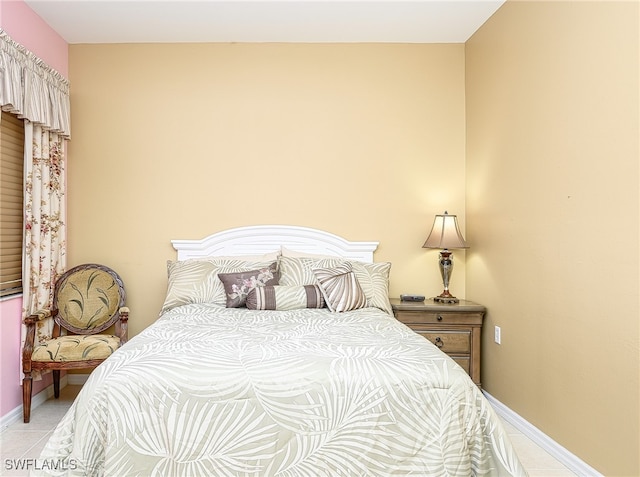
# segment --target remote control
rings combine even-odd
[[[425,296],[421,295],[409,295],[402,294],[400,297],[401,301],[416,302],[421,302],[425,300]]]

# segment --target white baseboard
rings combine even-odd
[[[549,437],[537,428],[485,391],[482,391],[498,415],[507,422],[512,425],[519,431],[574,473],[579,476],[590,477],[604,477],[603,475]]]
[[[0,432],[3,431],[12,424],[23,419],[23,406],[22,404],[0,417]],[[51,384],[38,393],[32,396],[31,411],[32,411],[45,402],[45,401],[54,396],[53,384]],[[68,383],[67,375],[65,375],[60,378],[60,389],[63,389]]]

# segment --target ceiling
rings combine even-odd
[[[380,42],[403,43],[464,43],[506,0],[414,0],[379,1],[357,0],[288,0],[282,1],[256,0],[235,0],[229,1],[203,0],[25,0],[26,4],[33,10],[68,43],[209,42]]]

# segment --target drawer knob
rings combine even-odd
[[[438,315],[437,318],[438,321],[442,321],[443,319],[442,315]]]
[[[435,344],[438,348],[442,348],[444,345],[444,344],[440,337],[436,337],[434,345]]]

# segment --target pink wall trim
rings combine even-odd
[[[63,75],[68,78],[68,44],[29,7],[21,0],[0,0],[0,27],[10,35],[13,40],[21,44]],[[0,383],[0,416],[4,416],[22,404],[21,369],[21,347],[22,297],[4,300],[0,302]],[[41,391],[52,382],[51,374],[47,374],[42,381],[34,381],[33,388],[34,395]]]
[[[4,416],[22,402],[20,382],[21,357],[20,356],[20,342],[21,324],[19,319],[21,312],[22,298],[11,299],[0,302],[0,338],[2,341],[2,360],[0,364],[0,382],[2,382],[0,389],[0,415]]]
[[[21,369],[22,365],[21,358],[21,319],[22,297],[11,299],[0,302],[0,335],[2,342],[2,347],[0,367],[0,381],[2,385],[0,389],[0,416],[4,416],[22,404]],[[52,376],[49,374],[44,376],[42,380],[33,382],[33,395],[37,394],[52,383]]]
[[[68,79],[68,45],[66,41],[37,15],[23,0],[0,0],[0,27],[15,41],[24,46]]]

